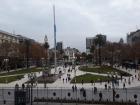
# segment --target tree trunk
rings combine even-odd
[[[99,53],[98,51],[99,55],[99,64],[101,67],[102,62],[101,57],[101,47],[99,45]]]

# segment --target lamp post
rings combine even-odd
[[[75,86],[76,84],[76,69],[74,69],[74,73],[75,79]]]
[[[42,68],[43,70],[44,68],[44,58],[41,58]]]
[[[113,102],[115,102],[115,93],[116,95],[114,84],[115,78],[113,74],[112,75],[112,90],[113,98]]]
[[[35,82],[36,78],[35,74],[31,73],[29,77],[30,78],[31,86],[31,105],[33,105],[32,101],[33,103],[33,101],[32,97],[33,99],[33,83]]]

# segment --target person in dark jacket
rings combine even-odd
[[[99,101],[103,100],[102,99],[102,94],[100,90],[99,97]]]

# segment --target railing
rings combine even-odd
[[[94,88],[89,88],[91,89],[85,88],[87,89],[80,88],[74,89],[70,88],[58,87],[60,88],[51,87],[53,88],[49,87],[44,88],[34,87],[33,90],[32,94],[34,103],[37,102],[53,102],[51,101],[58,102],[76,102],[93,103],[111,102],[118,102],[123,103],[127,102],[140,103],[140,93],[139,88],[131,89],[115,89],[114,88],[115,92],[113,96],[113,90],[111,89],[107,90],[103,89],[97,89],[97,91],[94,90]],[[14,104],[14,94],[15,88],[8,88],[4,87],[6,88],[0,88],[0,105],[3,105],[6,100],[6,103],[12,103]],[[112,99],[114,98],[115,100]],[[13,104],[9,104],[11,105]]]

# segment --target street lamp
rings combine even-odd
[[[44,58],[41,58],[42,68],[43,70],[44,68]]]
[[[115,79],[114,75],[112,75],[112,89],[113,99],[113,103],[115,100],[115,94],[116,94],[114,85]]]
[[[76,84],[76,69],[74,67],[74,71],[75,81],[75,86]]]
[[[33,96],[33,83],[35,83],[36,77],[36,75],[32,73],[29,75],[31,86],[31,105],[33,105],[32,101],[33,103],[33,98],[32,100]]]

